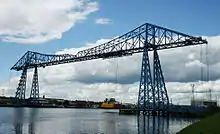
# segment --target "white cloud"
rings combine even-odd
[[[137,101],[137,97],[140,73],[141,61],[141,54],[136,54],[132,56],[105,60],[100,59],[89,61],[52,66],[44,68],[40,68],[39,70],[40,90],[41,96],[44,94],[49,97],[55,97],[73,99],[83,99],[88,98],[89,100],[102,101],[106,97],[114,97],[119,100],[125,102],[131,102],[133,103]],[[163,71],[167,86],[167,89],[170,97],[174,103],[189,104],[189,100],[191,99],[191,83],[196,83],[196,91],[206,91],[210,87],[213,91],[213,97],[219,96],[220,90],[220,61],[218,57],[220,57],[220,47],[217,42],[220,42],[220,35],[215,37],[206,37],[209,42],[209,51],[208,55],[210,63],[210,73],[212,81],[201,85],[200,78],[200,65],[206,66],[205,62],[200,60],[200,47],[198,46],[182,48],[160,51],[159,53]],[[13,77],[10,83],[4,83],[0,84],[0,89],[4,88],[6,92],[6,95],[14,96],[15,91],[15,87],[17,87],[18,82],[18,78]],[[108,39],[101,39],[94,43],[86,43],[86,45],[80,48],[75,48],[65,49],[58,52],[55,54],[69,53],[74,54],[78,51],[108,41]],[[32,73],[29,73],[29,77],[27,94],[29,97]],[[197,93],[196,96],[198,98],[207,96],[207,93]],[[116,71],[118,76],[118,84],[115,84],[116,80]],[[151,52],[149,56],[153,56]],[[117,66],[118,62],[118,70],[116,70]]]
[[[108,24],[112,22],[113,21],[107,18],[99,18],[95,20],[95,23],[98,24]]]
[[[40,43],[48,41],[54,39],[60,39],[63,33],[67,31],[72,27],[78,22],[86,19],[88,15],[98,10],[99,8],[97,2],[91,2],[88,0],[35,0],[37,1],[29,0],[0,0],[0,36],[2,41],[24,43],[29,43],[27,44],[36,43]]]

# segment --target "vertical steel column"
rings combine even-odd
[[[165,84],[163,73],[162,71],[160,62],[158,52],[157,54],[157,50],[155,50],[153,51],[154,55],[154,67],[153,71],[155,88],[155,94],[156,108],[157,111],[167,111],[167,109],[169,105],[169,100]]]
[[[148,53],[149,44],[148,43],[147,30],[146,33],[146,39],[144,43],[144,48],[142,60],[141,74],[140,79],[139,91],[138,100],[138,107],[139,111],[143,111],[144,113],[150,109],[152,109],[153,96],[152,93],[153,93],[152,82],[150,66],[149,58]]]
[[[20,78],[19,82],[15,96],[15,99],[18,100],[24,100],[25,98],[26,87],[27,73],[27,68],[24,68]]]
[[[38,78],[38,74],[37,67],[35,67],[33,77],[31,90],[30,99],[36,100],[34,101],[36,102],[39,98],[39,87]]]

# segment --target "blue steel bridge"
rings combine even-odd
[[[152,111],[156,112],[161,111],[167,111],[169,107],[169,98],[168,96],[164,78],[158,53],[159,50],[169,49],[181,47],[192,46],[204,44],[209,44],[206,40],[201,37],[197,37],[179,32],[170,29],[155,25],[146,23],[120,36],[100,45],[80,51],[74,55],[70,54],[55,55],[53,54],[44,54],[36,52],[31,51],[27,51],[17,62],[10,70],[22,71],[15,95],[16,102],[21,103],[25,98],[27,75],[27,69],[34,69],[30,98],[32,103],[38,103],[39,95],[38,68],[42,67],[44,68],[48,66],[78,62],[96,59],[105,59],[121,57],[126,56],[130,56],[136,53],[142,53],[142,60],[140,81],[137,106],[139,111]],[[153,66],[150,66],[149,56],[148,55],[149,51],[153,51]]]

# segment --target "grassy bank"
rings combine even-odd
[[[218,114],[215,114],[211,116],[204,118],[201,120],[185,128],[178,133],[176,134],[220,134],[220,113],[216,113]]]

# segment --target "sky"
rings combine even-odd
[[[116,0],[39,0],[35,1],[31,0],[0,0],[0,59],[1,63],[0,70],[0,93],[4,91],[5,96],[14,96],[19,78],[21,72],[17,72],[10,69],[26,51],[30,50],[42,53],[54,54],[67,53],[74,54],[80,50],[103,43],[115,37],[123,34],[146,22],[158,25],[188,34],[196,36],[202,36],[209,41],[207,55],[205,55],[206,46],[200,47],[201,46],[174,49],[159,52],[168,92],[170,97],[174,103],[188,104],[190,100],[191,84],[194,83],[197,91],[209,90],[210,87],[213,91],[213,99],[219,95],[220,79],[220,73],[219,69],[220,65],[219,54],[220,48],[219,44],[220,40],[220,19],[218,16],[220,12],[220,2],[217,0],[211,2],[206,0],[195,1],[189,0],[179,1],[173,0],[165,1],[153,0],[155,1],[145,0],[128,1]],[[126,57],[107,60],[97,60],[53,66],[43,69],[39,68],[40,94],[42,96],[63,98],[72,100],[79,99],[87,99],[97,101],[101,101],[108,97],[114,97],[119,101],[136,103],[140,73],[141,61],[141,55],[137,54],[131,57]],[[210,82],[201,82],[201,69],[206,70],[208,63],[210,70]],[[27,96],[29,96],[33,69],[28,74]],[[205,98],[207,94],[198,93],[196,98]],[[203,57],[207,56],[209,62],[207,62],[200,56],[201,50]],[[116,82],[116,71],[118,76]]]

